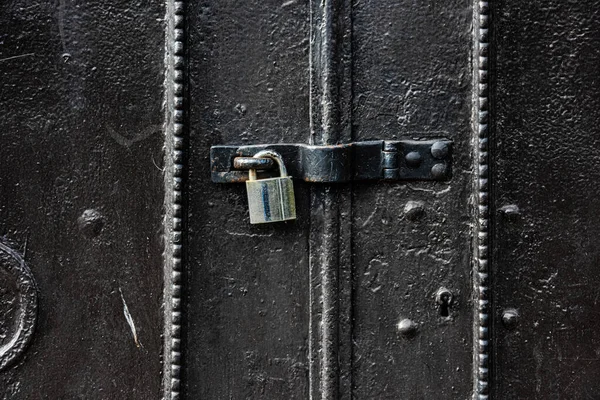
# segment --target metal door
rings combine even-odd
[[[600,39],[598,1],[526,3],[510,0],[485,2],[388,0],[134,2],[12,1],[0,5],[0,111],[0,399],[431,399],[600,398],[598,298],[597,202]],[[212,182],[211,147],[220,145],[309,144],[323,149],[375,141],[409,142],[451,141],[451,172],[442,180],[361,180],[309,182],[295,176],[296,221],[251,226],[244,184]],[[359,171],[366,164],[356,155],[351,168]],[[311,168],[306,159],[297,168]]]

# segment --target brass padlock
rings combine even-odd
[[[292,179],[289,177],[281,156],[276,152],[269,150],[263,150],[252,156],[255,158],[272,158],[278,165],[280,172],[280,177],[261,179],[257,179],[256,170],[252,169],[249,170],[249,179],[246,183],[251,224],[256,224],[274,222],[296,219],[295,199]]]

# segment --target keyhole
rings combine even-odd
[[[448,302],[444,301],[441,305],[440,303],[440,316],[443,317],[447,317],[448,315]]]
[[[444,288],[440,288],[436,294],[436,301],[439,307],[439,312],[441,317],[445,317],[445,318],[449,317],[449,309],[451,305],[453,299],[453,295],[448,289]]]
[[[439,308],[440,310],[440,316],[444,317],[448,317],[449,315],[449,305],[447,302],[443,302],[440,306]]]

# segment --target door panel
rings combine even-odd
[[[354,185],[352,207],[354,305],[353,332],[353,393],[356,398],[466,398],[471,389],[472,340],[471,257],[471,164],[471,93],[472,71],[470,60],[472,49],[471,6],[468,2],[359,1],[353,7],[353,140],[404,138],[450,138],[454,143],[453,175],[450,183],[413,182],[404,184],[360,183]],[[455,295],[447,316],[440,315],[441,310],[435,299],[436,292],[444,286]],[[397,323],[408,318],[419,326],[416,336],[407,340],[398,333]]]
[[[598,398],[600,377],[597,305],[597,205],[600,36],[599,0],[526,3],[514,0],[482,1],[335,0],[155,2],[26,2],[15,0],[0,4],[0,260],[0,398],[5,399],[427,399]],[[279,224],[249,225],[245,185],[211,183],[210,148],[215,145],[298,143],[326,146],[371,140],[430,139],[452,139],[452,177],[447,181],[309,183],[294,179],[298,220]]]
[[[0,4],[0,274],[0,360],[21,341],[10,334],[22,326],[31,334],[31,344],[0,371],[0,399],[147,399],[160,397],[163,265],[162,252],[162,208],[164,203],[162,113],[164,48],[155,44],[163,42],[163,8],[160,3],[128,4],[116,1],[58,1],[7,1]],[[21,259],[28,267],[37,287],[37,323],[22,313],[25,274],[14,275],[14,261]],[[7,255],[14,250],[17,258]]]
[[[237,1],[225,2],[201,2],[189,5],[190,28],[189,45],[190,102],[189,123],[189,174],[186,315],[185,351],[186,369],[184,374],[187,398],[306,398],[308,391],[308,322],[309,310],[308,237],[309,219],[305,218],[293,223],[250,226],[244,185],[218,185],[211,182],[208,158],[210,146],[218,144],[246,144],[270,142],[304,142],[309,131],[308,104],[308,8],[306,4],[292,4],[282,7],[280,2],[257,2],[241,8]],[[298,214],[310,215],[308,185],[295,186]]]
[[[188,226],[184,344],[184,398],[307,398],[309,391],[314,398],[416,398],[466,396],[471,390],[472,339],[471,282],[471,136],[471,7],[469,3],[438,6],[360,2],[353,8],[342,2],[265,2],[244,8],[224,1],[189,4],[189,123]],[[373,139],[450,138],[455,145],[454,174],[450,183],[365,183],[322,185],[295,182],[298,221],[260,226],[249,226],[244,185],[211,184],[207,155],[212,144],[306,143],[330,144]],[[435,293],[444,286],[451,290],[454,299],[447,316],[441,316]],[[398,331],[398,323],[407,317],[419,325],[416,336],[404,338]],[[427,44],[417,49],[417,34],[427,35]]]
[[[496,79],[494,172],[496,217],[494,270],[495,282],[495,299],[494,383],[498,399],[531,398],[559,399],[564,398],[597,398],[600,391],[600,365],[598,359],[600,349],[597,284],[600,280],[598,265],[600,255],[596,239],[599,231],[598,170],[600,159],[600,137],[598,133],[600,80],[598,76],[600,61],[600,17],[596,11],[600,5],[597,1],[575,2],[550,1],[538,6],[515,1],[500,1],[497,6],[496,29]],[[518,321],[513,324],[505,313],[515,308],[519,315]]]

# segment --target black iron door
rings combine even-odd
[[[472,5],[467,2],[427,4],[372,2],[258,2],[243,8],[235,2],[198,3],[188,6],[189,102],[187,237],[184,250],[187,280],[183,299],[184,395],[190,398],[444,398],[463,397],[472,391],[471,369],[473,340],[471,223],[474,210],[468,202],[473,191],[471,130],[472,50]],[[309,143],[315,145],[359,143],[371,140],[452,139],[454,152],[452,178],[446,182],[427,181],[320,183],[296,181],[297,221],[261,226],[249,225],[244,184],[214,184],[210,179],[208,154],[211,146],[281,143]],[[436,292],[444,287],[451,292],[452,302],[443,308],[436,300]],[[311,168],[305,158],[303,170]]]
[[[600,35],[599,1],[525,3],[513,0],[489,1],[200,1],[134,2],[58,0],[51,2],[10,1],[0,5],[0,228],[0,398],[11,399],[532,399],[600,399],[598,296],[597,208]],[[245,185],[248,158],[263,148],[279,151],[294,180],[296,220],[268,224],[250,225]]]

